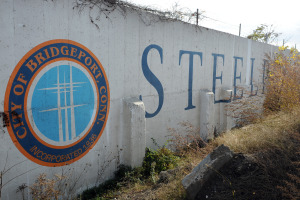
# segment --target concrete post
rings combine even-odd
[[[213,139],[214,135],[214,93],[207,90],[201,90],[200,93],[200,135],[202,139],[206,141],[212,139]]]
[[[232,127],[233,121],[231,115],[232,117],[232,111],[231,113],[230,109],[226,109],[226,105],[228,105],[228,103],[223,103],[220,108],[220,123],[222,131],[226,131],[231,129]],[[228,89],[221,89],[221,95],[220,95],[223,100],[228,101],[232,100],[233,91]]]
[[[129,165],[133,167],[141,166],[145,154],[146,142],[146,129],[145,108],[144,104],[140,99],[136,98],[128,98],[124,100],[124,119],[125,133],[124,138],[125,136],[124,157],[124,164]]]

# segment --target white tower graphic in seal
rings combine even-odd
[[[96,100],[94,94],[96,94],[95,87],[93,81],[89,79],[89,75],[86,70],[76,63],[68,61],[58,61],[44,68],[39,74],[29,92],[32,94],[28,100],[28,111],[33,128],[41,139],[48,143],[59,146],[73,143],[79,139],[80,139],[82,133],[86,132],[91,124],[95,117],[95,104]]]
[[[61,109],[65,111],[65,137],[67,142],[69,139],[69,134],[68,115],[67,110],[70,109],[71,111],[71,140],[75,138],[76,137],[75,122],[74,108],[77,107],[84,106],[87,104],[75,105],[74,104],[74,93],[72,92],[77,91],[73,89],[80,86],[79,85],[86,83],[84,82],[74,82],[73,84],[72,77],[72,68],[70,65],[70,82],[66,84],[65,77],[65,73],[64,76],[64,82],[62,83],[59,82],[60,75],[59,74],[59,66],[57,66],[57,84],[54,84],[55,86],[56,87],[38,89],[41,90],[56,90],[57,96],[57,108],[55,108],[39,111],[41,112],[58,111],[59,136],[59,141],[62,142],[63,140],[62,119]],[[70,104],[68,107],[67,104],[67,93],[70,93]],[[63,93],[64,97],[64,106],[61,106],[61,93]]]

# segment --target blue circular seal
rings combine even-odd
[[[39,164],[46,166],[60,166],[72,163],[85,155],[96,143],[101,136],[107,120],[110,99],[108,81],[104,70],[101,64],[91,51],[82,45],[73,41],[67,40],[51,40],[35,47],[24,56],[15,68],[10,78],[6,91],[4,108],[8,114],[9,122],[8,131],[16,147],[29,159]]]

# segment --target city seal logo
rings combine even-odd
[[[8,83],[5,96],[4,109],[8,114],[9,124],[8,131],[12,140],[18,149],[29,159],[38,164],[51,167],[60,166],[72,163],[81,158],[97,143],[103,131],[108,117],[110,97],[109,94],[109,86],[105,72],[101,64],[94,54],[88,49],[82,45],[73,41],[60,39],[45,42],[35,47],[24,56],[17,65],[12,73]]]

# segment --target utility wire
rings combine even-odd
[[[218,22],[232,26],[237,27],[239,27],[239,25],[234,25],[220,20],[209,17],[205,15],[201,15],[201,17],[212,20]]]

